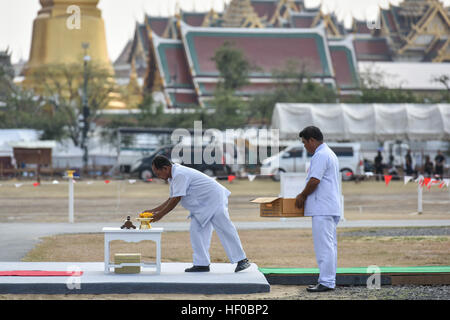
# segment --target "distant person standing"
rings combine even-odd
[[[433,174],[433,163],[430,159],[430,156],[426,155],[428,156],[425,156],[424,170],[424,174],[428,177],[431,177]]]
[[[380,151],[378,151],[378,153],[374,160],[374,164],[375,170],[376,179],[378,182],[381,178],[382,173],[383,175],[383,162],[382,164],[383,158]]]
[[[302,130],[299,135],[308,153],[313,154],[312,156],[304,190],[296,197],[296,206],[299,208],[304,208],[304,215],[312,217],[312,232],[315,254],[320,273],[319,275],[318,284],[307,288],[307,292],[321,292],[334,290],[335,286],[337,262],[337,239],[336,228],[340,219],[341,211],[341,199],[339,163],[336,155],[323,141],[323,136],[319,128],[313,126],[309,126]]]
[[[412,161],[411,152],[412,151],[408,150],[406,155],[405,158],[405,171],[407,175],[411,175],[413,174]]]
[[[439,176],[440,179],[442,179],[444,170],[445,158],[441,151],[439,150],[436,152],[438,153],[435,158],[435,175]]]

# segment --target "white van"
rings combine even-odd
[[[302,143],[297,143],[288,147],[281,152],[262,161],[261,171],[261,175],[270,175],[274,181],[279,181],[280,177],[280,172],[305,172],[309,165],[312,155],[307,153]],[[338,158],[339,162],[340,170],[343,174],[343,180],[348,180],[352,179],[353,174],[363,174],[362,160],[360,152],[360,143],[325,143],[334,151]]]

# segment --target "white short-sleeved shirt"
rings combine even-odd
[[[177,164],[173,164],[171,172],[172,178],[168,179],[170,186],[170,198],[181,196],[181,205],[186,209],[190,211],[190,217],[194,217],[202,226],[206,224],[213,215],[219,210],[223,210],[227,203],[226,198],[232,193],[216,181],[210,177],[197,170]]]
[[[315,191],[307,197],[305,205],[305,216],[327,215],[336,216],[341,216],[341,193],[339,180],[340,178],[338,159],[334,152],[323,142],[315,151],[314,155],[312,157],[306,181],[307,183],[312,177],[321,180]]]

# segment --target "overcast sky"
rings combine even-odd
[[[165,16],[174,14],[177,0],[101,0],[99,4],[105,24],[108,50],[110,59],[114,61],[133,34],[136,21],[143,22],[144,13],[152,15],[160,15]],[[0,51],[9,47],[12,52],[12,59],[15,64],[20,58],[28,61],[31,42],[32,24],[41,6],[38,0],[0,0]],[[403,0],[305,0],[305,4],[309,7],[316,7],[320,4],[325,12],[335,11],[339,18],[349,23],[353,16],[359,19],[372,18],[377,6],[385,8],[391,3],[396,5]],[[181,8],[186,11],[208,11],[213,5],[215,10],[222,11],[224,2],[228,3],[232,0],[178,0]],[[441,0],[445,5],[450,6],[450,0]]]

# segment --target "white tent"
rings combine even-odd
[[[26,142],[35,141],[39,139],[39,132],[35,130],[31,129],[0,129],[0,156],[12,156],[12,148],[11,143],[15,142],[16,143],[22,143]]]
[[[50,141],[43,141],[39,140],[40,131],[31,129],[0,129],[0,156],[8,156],[13,157],[13,147],[25,147],[30,148],[41,147],[52,148],[52,164],[53,168],[77,167],[82,167],[83,163],[82,159],[83,155],[82,149],[73,145],[73,143],[70,139],[66,139],[60,142]],[[99,132],[95,132],[89,141],[88,147],[89,151],[89,165],[106,166],[115,164],[117,160],[117,152],[115,146],[102,141]]]
[[[430,105],[420,104],[301,104],[277,103],[274,110],[272,120],[272,129],[279,129],[280,139],[297,139],[300,131],[304,128],[311,125],[319,127],[323,133],[325,139],[334,141],[351,140],[361,141],[406,140],[415,140],[419,141],[430,140],[450,140],[450,104],[434,104]]]

